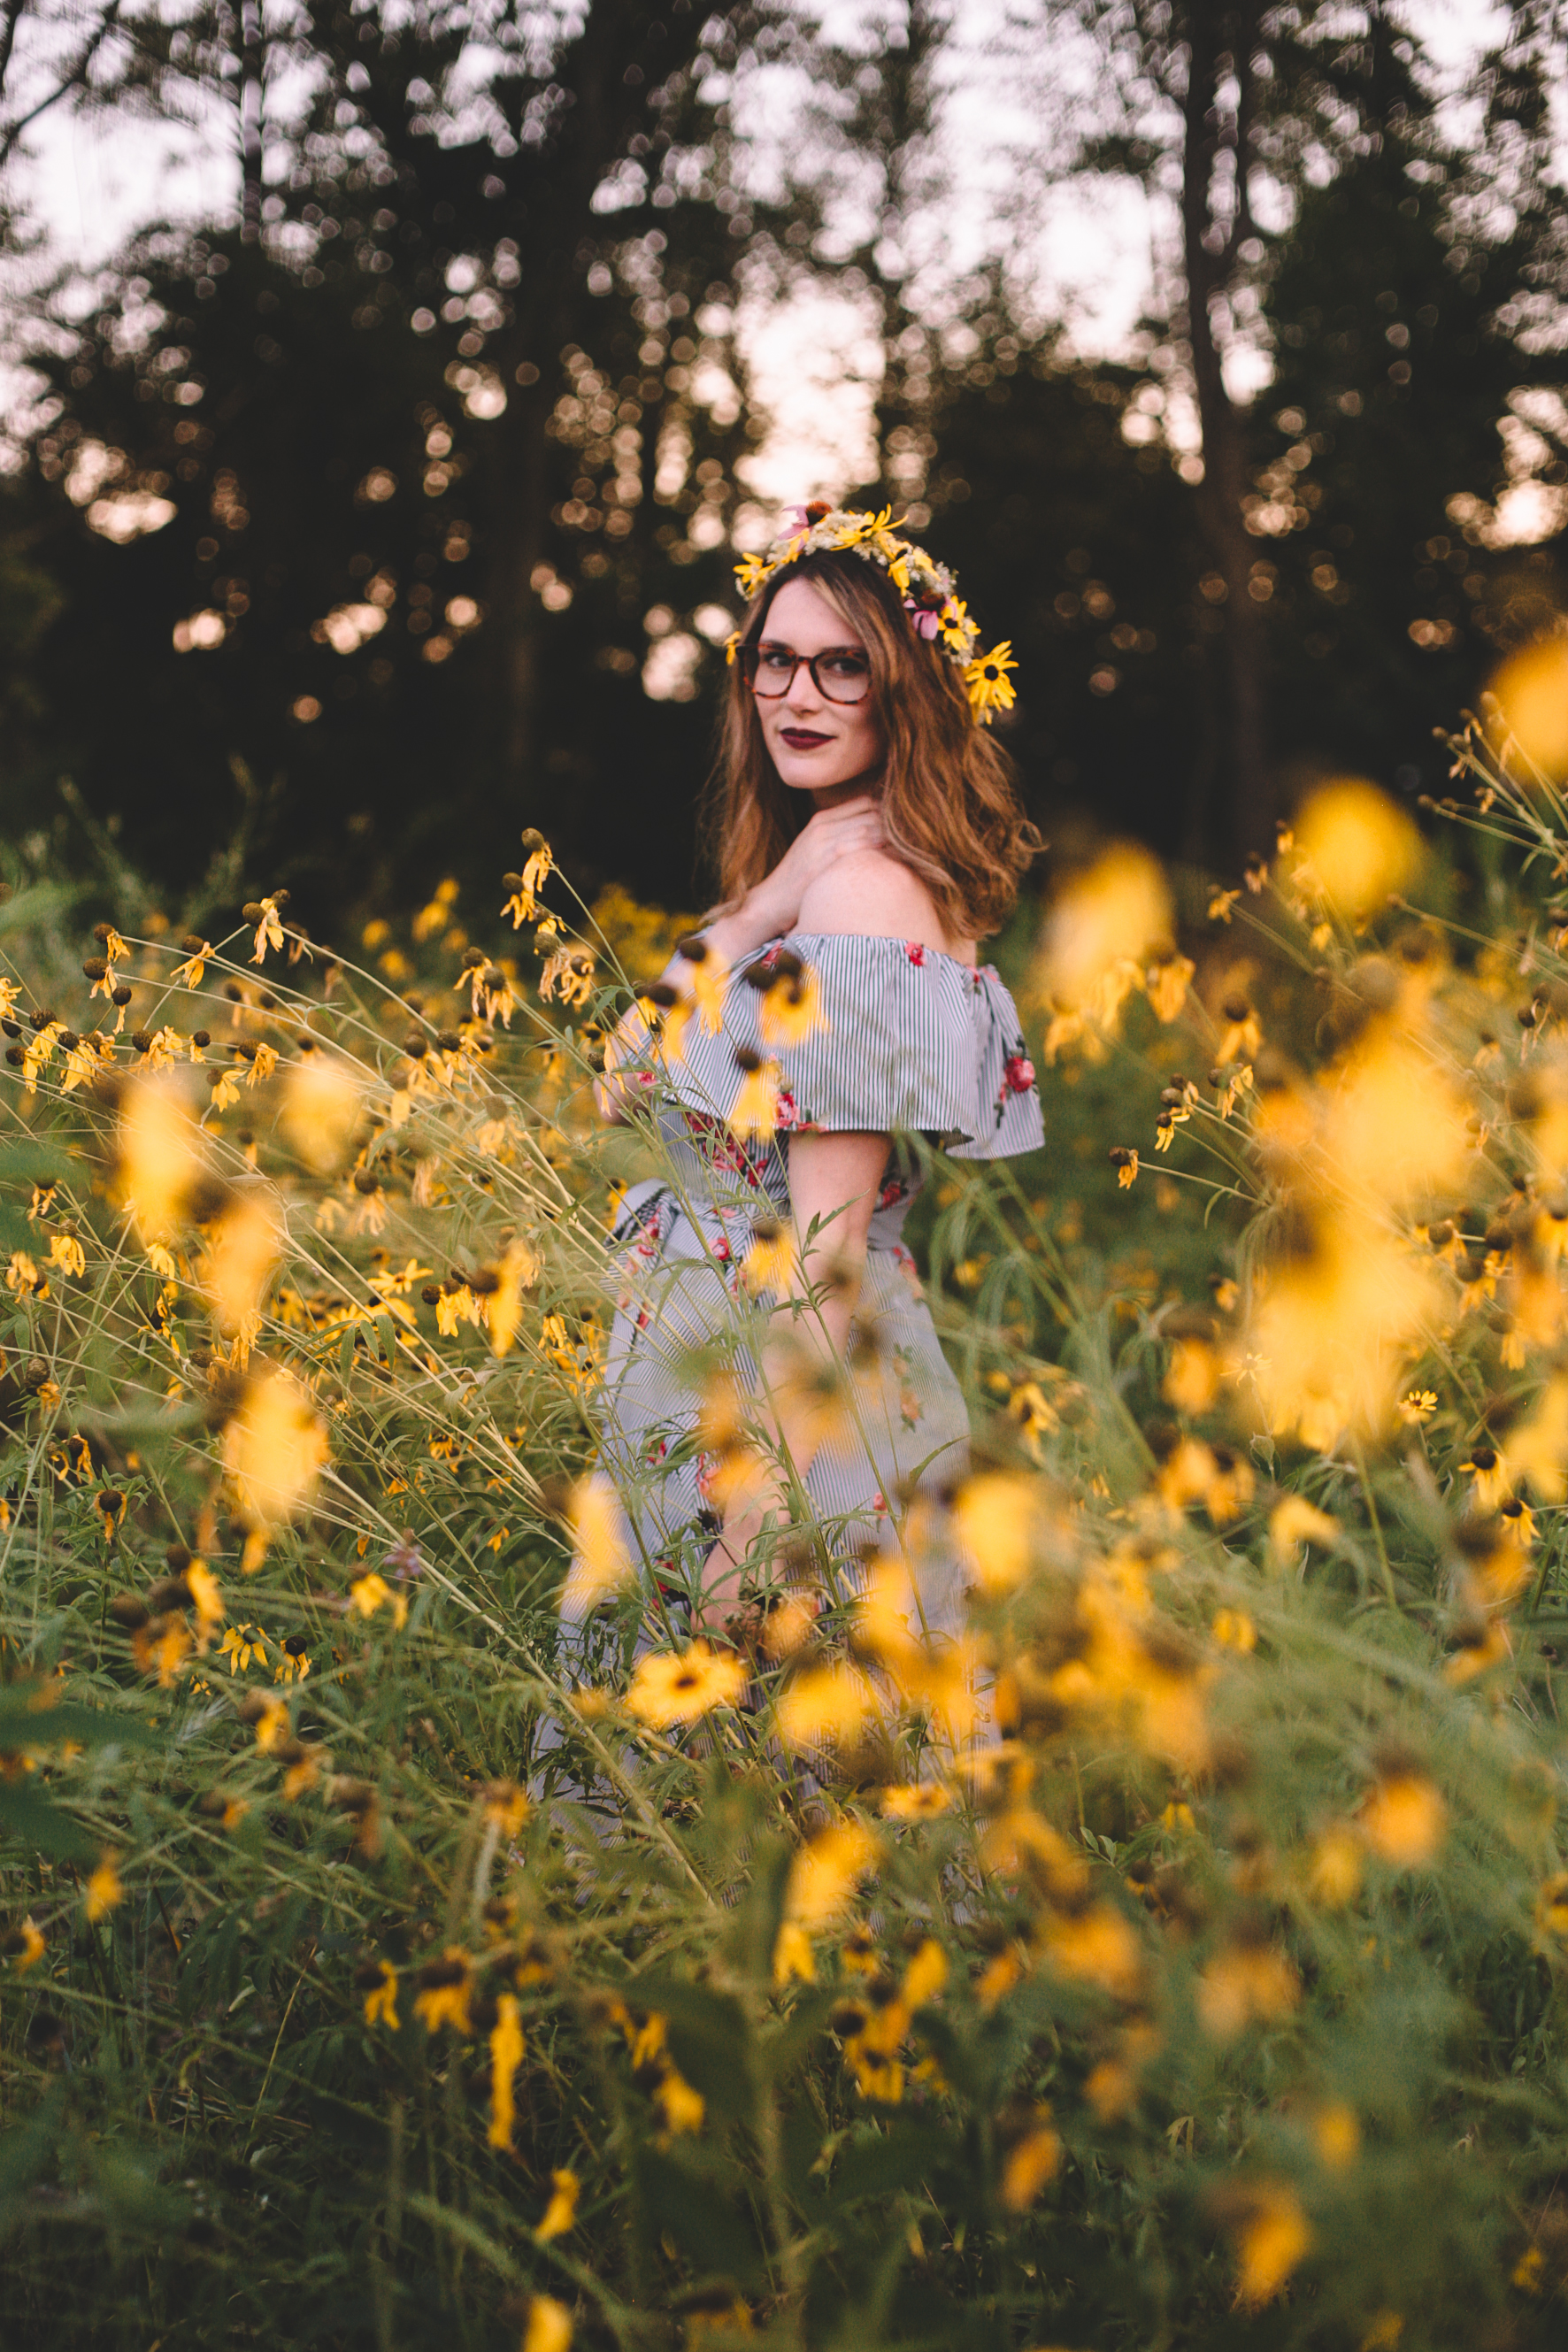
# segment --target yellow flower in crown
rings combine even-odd
[[[1005,641],[988,653],[967,663],[963,675],[976,716],[985,719],[993,709],[1011,709],[1016,693],[1008,672],[1017,667],[1012,656],[1010,641]]]
[[[982,655],[978,626],[959,597],[951,572],[915,542],[899,535],[890,506],[878,512],[835,509],[823,500],[788,510],[786,530],[761,554],[746,554],[735,567],[738,585],[748,602],[761,593],[784,568],[815,554],[852,552],[877,565],[901,596],[917,636],[939,647],[958,667],[975,723],[988,726],[994,711],[1012,709],[1016,693],[1009,673],[1016,668],[1008,640]],[[725,649],[731,664],[741,639],[737,632]]]

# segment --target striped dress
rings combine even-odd
[[[770,1297],[755,1297],[745,1266],[758,1223],[789,1225],[789,1146],[797,1133],[884,1132],[890,1149],[869,1233],[851,1341],[853,1407],[820,1444],[805,1476],[818,1554],[847,1566],[868,1545],[889,1541],[903,1505],[919,1487],[942,1486],[964,1466],[969,1432],[963,1393],[944,1359],[901,1227],[922,1181],[922,1158],[909,1138],[972,1160],[1024,1154],[1043,1144],[1042,1114],[1016,1006],[994,969],[972,967],[930,947],[889,937],[794,933],[768,945],[723,988],[716,1032],[694,1011],[642,1077],[657,1123],[662,1174],[630,1188],[619,1204],[612,1236],[616,1297],[603,1396],[601,1473],[615,1487],[647,1594],[670,1602],[695,1587],[718,1526],[711,1407],[704,1423],[700,1402],[728,1366],[742,1393],[752,1381]],[[765,982],[786,950],[801,962],[811,996],[810,1027],[787,1043],[770,1021]],[[763,1059],[774,1129],[749,1139],[731,1127],[747,1068]],[[920,1595],[928,1623],[955,1623],[961,1597],[953,1591]],[[689,994],[692,970],[678,957],[666,977]]]

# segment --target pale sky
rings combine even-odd
[[[235,215],[239,171],[221,122],[205,131],[58,110],[40,122],[13,172],[10,193],[44,233],[53,260],[88,270],[109,257],[133,229],[160,218],[209,221]],[[864,478],[871,459],[868,421],[879,355],[848,307],[815,300],[745,318],[745,333],[758,395],[774,419],[774,432],[752,469],[752,487],[764,500],[785,500]],[[1088,59],[1054,47],[1048,89],[1029,94],[997,61],[994,43],[1002,11],[994,0],[974,0],[958,14],[943,137],[953,201],[925,223],[920,259],[937,283],[981,257],[1017,184],[1015,156],[1041,139],[1040,105],[1093,98]],[[1088,356],[1121,350],[1152,289],[1151,240],[1160,228],[1137,193],[1100,183],[1090,193],[1062,189],[1042,197],[1020,236],[1024,271],[1039,315],[1070,315],[1075,342]],[[1462,86],[1465,63],[1485,45],[1492,0],[1412,0],[1411,11],[1438,64]],[[799,134],[795,94],[775,83],[763,88],[755,121],[764,172],[770,142],[786,145]],[[872,40],[883,0],[826,0],[837,32]]]

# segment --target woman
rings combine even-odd
[[[968,1420],[900,1233],[925,1166],[920,1140],[975,1159],[1026,1152],[1043,1141],[1040,1108],[1014,1003],[994,971],[976,966],[976,940],[1003,924],[1037,844],[985,723],[1013,698],[1006,646],[985,656],[948,574],[876,517],[809,507],[767,554],[738,567],[752,605],[731,647],[731,678],[713,814],[723,901],[615,1034],[599,1103],[614,1121],[652,1113],[669,1171],[626,1195],[614,1236],[625,1279],[606,1366],[602,1463],[670,1632],[723,1625],[779,1551],[800,1562],[805,1528],[820,1577],[892,1539],[915,1491],[948,1484],[964,1463]],[[952,1626],[961,1606],[952,1577],[919,1596],[929,1625]]]

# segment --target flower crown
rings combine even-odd
[[[994,710],[1012,708],[1016,692],[1009,672],[1016,667],[1008,640],[982,654],[978,626],[957,594],[952,574],[916,543],[894,534],[891,506],[878,512],[837,509],[821,501],[788,509],[789,526],[762,555],[746,555],[734,570],[742,593],[750,601],[785,566],[816,553],[852,552],[880,568],[901,594],[917,635],[928,642],[937,643],[959,668],[973,717],[977,724],[989,724]],[[726,657],[732,663],[741,639],[737,630],[729,640]]]

